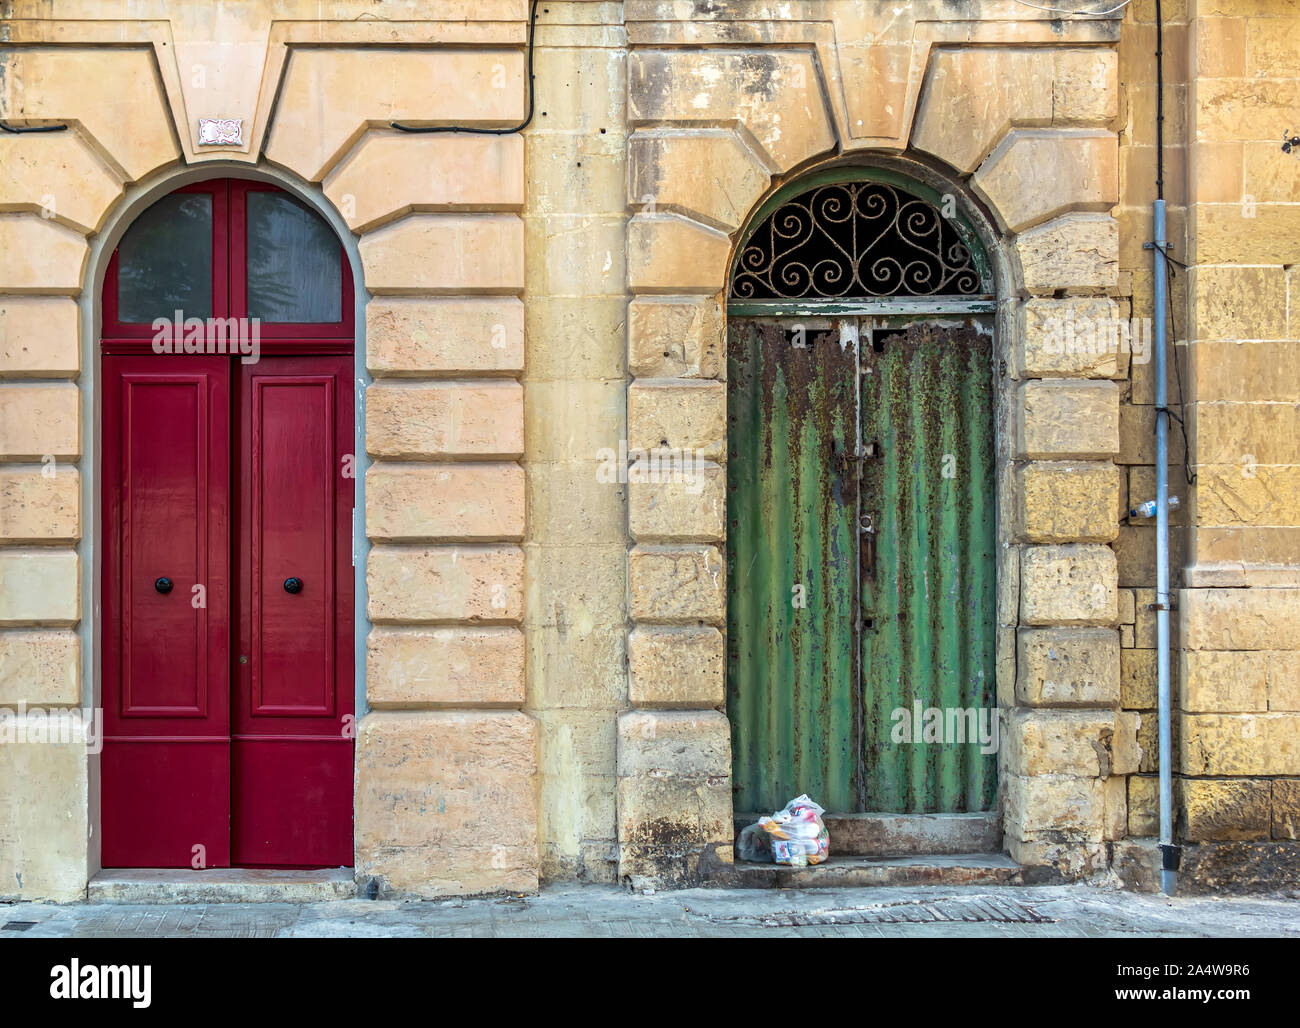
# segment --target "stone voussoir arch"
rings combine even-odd
[[[725,294],[737,247],[766,199],[808,175],[850,166],[892,169],[948,196],[977,228],[993,265],[997,291],[999,519],[998,698],[1009,740],[1000,758],[1006,847],[1017,861],[1079,873],[1103,861],[1104,843],[1125,833],[1117,807],[1132,765],[1082,766],[1068,758],[1034,760],[1031,740],[1062,731],[1084,744],[1094,736],[1136,737],[1118,709],[1118,591],[1114,550],[1119,483],[1118,384],[1128,368],[1124,352],[1068,353],[1056,344],[1063,321],[1114,322],[1118,235],[1108,211],[1117,194],[1116,136],[1106,123],[1110,105],[1086,100],[1077,121],[1045,126],[1033,110],[1022,128],[1013,94],[969,138],[953,139],[953,105],[962,102],[933,80],[923,92],[905,149],[847,152],[828,104],[810,99],[804,52],[774,48],[754,52],[633,50],[629,70],[628,225],[628,449],[690,451],[699,460],[695,482],[629,482],[629,704],[617,733],[620,875],[625,882],[688,882],[733,859],[730,730],[725,711],[726,479]],[[1092,662],[1101,680],[1066,712],[1054,710],[1039,655],[1055,645]],[[1072,52],[1047,59],[1046,87],[1074,71]],[[1001,60],[1024,63],[1023,52],[984,48],[985,74]],[[1080,797],[1083,813],[1063,826],[1059,808],[1067,797]],[[762,89],[746,89],[746,76],[762,79]]]

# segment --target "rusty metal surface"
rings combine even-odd
[[[861,756],[854,622],[856,603],[856,482],[836,474],[830,453],[854,446],[856,427],[856,353],[841,344],[840,327],[808,328],[803,337],[788,337],[789,322],[734,321],[729,330],[728,560],[729,612],[728,710],[733,734],[735,809],[772,811],[805,791],[829,810],[855,810]]]
[[[728,604],[728,710],[733,736],[735,810],[773,810],[805,791],[830,811],[952,812],[990,809],[996,797],[996,756],[969,742],[898,743],[896,711],[920,707],[972,711],[994,706],[993,652],[995,504],[993,472],[991,338],[973,328],[915,324],[901,331],[876,333],[876,350],[829,318],[799,335],[792,321],[733,320],[729,325]]]
[[[995,707],[994,659],[996,510],[992,418],[991,336],[972,327],[952,328],[919,323],[902,330],[873,332],[862,358],[862,434],[880,453],[864,465],[863,510],[874,515],[877,541],[873,568],[864,547],[862,665],[867,773],[862,809],[906,812],[980,811],[993,807],[996,795],[996,753],[983,754],[977,740],[955,741],[956,715],[964,732],[990,724],[978,711]],[[942,742],[925,742],[925,711],[931,708],[944,712]],[[912,741],[898,744],[899,710],[907,710]],[[915,704],[920,702],[922,738],[915,738]]]

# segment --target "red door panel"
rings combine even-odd
[[[103,362],[103,627],[103,693],[106,743],[102,757],[103,857],[104,866],[189,867],[198,859],[207,867],[228,864],[229,794],[222,784],[228,777],[230,724],[229,681],[229,362],[219,358],[104,357]]]
[[[242,736],[235,740],[231,786],[234,815],[231,838],[235,865],[246,867],[302,868],[351,866],[353,858],[353,773],[352,746],[335,736],[313,737],[253,736]]]
[[[323,866],[350,863],[352,842],[352,611],[350,526],[353,494],[349,455],[352,448],[351,361],[341,357],[270,357],[241,368],[238,424],[239,616],[236,669],[232,844],[235,862],[242,865]]]

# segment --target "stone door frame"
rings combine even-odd
[[[919,151],[840,153],[831,114],[818,119],[799,50],[692,52],[669,49],[633,51],[629,68],[628,273],[629,450],[688,450],[703,461],[693,494],[673,483],[629,482],[629,704],[618,727],[618,817],[622,881],[688,884],[733,861],[730,729],[725,712],[726,294],[738,243],[769,196],[803,176],[851,165],[889,169],[953,197],[984,243],[996,281],[995,364],[998,513],[997,696],[1005,720],[998,776],[1007,850],[1025,864],[1053,863],[1074,872],[1104,861],[1104,841],[1126,834],[1125,779],[1114,775],[1136,769],[1136,725],[1118,725],[1118,593],[1113,539],[1118,523],[1118,403],[1117,368],[1074,366],[1042,344],[1044,318],[1078,316],[1073,291],[1114,319],[1110,254],[1116,223],[1090,200],[1027,212],[1006,208],[1023,202],[1014,171],[999,182],[997,165],[1027,168],[1044,159],[1039,146],[1082,155],[1114,145],[1113,133],[1059,129],[1021,135],[1011,128],[968,184],[959,170]],[[739,79],[746,71],[762,77],[762,96],[750,95],[729,129],[699,123],[700,83],[717,80],[716,69]],[[1052,695],[1052,676],[1025,655],[1055,650],[1062,645],[1103,666],[1101,683],[1083,682],[1062,700]],[[1061,526],[1043,516],[1043,498],[1082,483],[1103,526]],[[942,138],[943,132],[922,122],[935,107],[921,105],[911,137]],[[1059,811],[1073,803],[1087,808],[1079,823],[1063,823]],[[1098,763],[1091,739],[1126,755]],[[1043,739],[1062,740],[1043,755]]]
[[[213,178],[233,178],[273,183],[310,206],[330,225],[346,251],[355,292],[353,372],[357,405],[354,417],[355,499],[351,529],[353,555],[354,628],[353,651],[355,716],[358,721],[369,709],[366,699],[366,639],[371,627],[367,612],[366,556],[371,548],[364,524],[366,472],[371,463],[365,447],[364,391],[370,380],[366,364],[366,305],[371,297],[365,285],[357,238],[323,192],[276,168],[220,162],[171,167],[128,189],[106,217],[100,232],[90,241],[83,286],[79,299],[81,334],[81,375],[78,382],[82,415],[81,509],[85,512],[85,526],[76,550],[86,578],[82,582],[80,623],[82,704],[93,709],[102,708],[101,675],[102,624],[97,609],[102,586],[100,534],[101,515],[100,336],[103,285],[109,262],[123,235],[138,216],[157,200],[186,185]],[[88,754],[90,847],[88,872],[92,878],[100,869],[99,754]]]

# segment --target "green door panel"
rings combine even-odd
[[[953,812],[991,809],[996,799],[996,753],[982,753],[973,728],[989,728],[991,716],[975,712],[996,706],[994,671],[996,497],[994,478],[991,337],[970,326],[955,328],[919,323],[898,331],[874,331],[862,359],[862,438],[878,455],[863,463],[862,504],[875,526],[875,553],[865,546],[862,580],[862,702],[865,713],[866,765],[860,809],[905,812]],[[941,744],[914,738],[915,702],[943,712],[945,730]],[[910,742],[895,741],[900,709],[907,712]],[[954,741],[959,727],[967,741]]]
[[[829,810],[855,809],[861,749],[855,726],[860,716],[856,669],[856,484],[833,473],[831,453],[853,447],[856,428],[856,351],[843,345],[837,322],[791,328],[792,323],[734,321],[729,330],[728,378],[729,400],[728,523],[729,641],[728,708],[733,734],[735,810],[771,812],[805,791]]]

